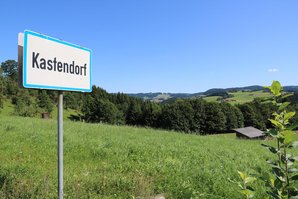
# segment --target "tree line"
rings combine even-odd
[[[248,103],[236,105],[232,105],[226,102],[208,102],[200,98],[190,99],[181,99],[171,100],[167,103],[163,104],[144,100],[129,96],[123,93],[116,93],[112,94],[94,85],[91,93],[67,92],[64,93],[64,107],[76,110],[82,114],[72,116],[72,119],[95,123],[104,123],[120,125],[128,125],[141,126],[178,131],[189,133],[206,134],[221,133],[245,126],[252,126],[264,130],[270,127],[270,123],[268,120],[276,109],[271,103],[265,103],[260,99],[256,99]],[[43,112],[51,113],[57,103],[57,92],[47,90],[25,89],[19,88],[17,80],[18,76],[17,62],[13,60],[8,60],[1,63],[0,76],[0,108],[3,107],[3,100],[10,100],[14,106],[15,114],[21,116],[35,116]],[[289,108],[293,110],[298,110],[297,94],[289,98],[293,103]]]
[[[139,126],[144,126],[162,129],[181,131],[188,133],[210,134],[215,133],[221,133],[245,126],[252,126],[264,130],[270,127],[268,119],[276,108],[270,103],[263,103],[260,98],[248,103],[237,105],[232,105],[226,102],[208,102],[201,98],[191,99],[177,99],[164,104],[147,101],[132,97],[122,93],[110,94],[98,87],[94,86],[91,94],[86,96],[82,110],[83,117],[86,121],[95,123],[100,122],[115,124],[123,124]]]

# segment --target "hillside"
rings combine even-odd
[[[202,136],[189,135],[171,132],[122,126],[113,126],[101,124],[88,124],[76,122],[65,121],[64,132],[65,198],[74,198],[84,196],[91,198],[148,198],[161,193],[168,198],[227,198],[241,198],[237,185],[228,181],[229,178],[238,180],[237,170],[255,173],[254,168],[259,167],[265,170],[269,168],[264,159],[270,158],[270,153],[260,146],[261,141],[249,141],[236,139],[234,134],[226,135]],[[0,115],[0,135],[1,139],[0,152],[0,198],[12,193],[17,198],[56,198],[57,182],[57,124],[55,120],[46,120],[16,117],[8,117]],[[257,198],[264,198],[265,191],[259,182],[255,184]]]
[[[261,91],[266,90],[261,86],[256,85],[252,86],[241,87],[221,88],[216,88],[210,89],[204,92],[192,93],[159,93],[161,92],[153,93],[138,93],[134,94],[130,93],[127,95],[143,99],[144,100],[148,100],[158,102],[163,102],[170,99],[183,98],[194,98],[199,97],[214,96],[214,93],[223,92],[233,93],[242,91],[244,92],[248,92]],[[298,86],[284,86],[284,91],[291,92],[298,92]]]
[[[241,104],[246,103],[252,101],[256,98],[265,98],[270,96],[271,95],[267,92],[261,91],[239,91],[235,92],[230,92],[228,93],[230,97],[224,98],[220,96],[207,96],[202,98],[209,102],[222,101],[228,102],[232,104]]]
[[[3,109],[0,109],[0,115],[5,116],[14,116],[16,115],[14,111],[15,111],[14,106],[9,99],[5,99],[3,102]],[[63,116],[64,120],[71,120],[71,118],[72,118],[79,115],[81,113],[77,110],[72,109],[68,108],[65,108],[63,111]],[[54,107],[53,112],[52,112],[50,117],[53,119],[56,119],[57,117],[57,107]],[[40,118],[41,116],[41,114],[38,114],[34,117]]]

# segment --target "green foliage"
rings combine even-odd
[[[268,194],[273,198],[287,198],[298,197],[298,191],[297,187],[293,186],[298,179],[297,170],[294,163],[298,158],[293,156],[289,152],[289,148],[295,147],[295,144],[293,127],[290,123],[290,120],[295,116],[295,112],[290,111],[286,110],[290,103],[286,102],[282,102],[283,97],[282,88],[278,81],[273,81],[272,85],[267,88],[272,92],[273,96],[273,104],[277,106],[277,111],[272,114],[273,118],[268,120],[272,123],[273,127],[266,133],[271,137],[275,139],[277,143],[276,146],[272,146],[264,144],[262,145],[266,148],[272,153],[276,155],[276,160],[269,160],[266,162],[271,166],[273,177],[269,177],[267,180],[267,185],[269,188]]]
[[[8,96],[13,96],[17,94],[18,92],[18,85],[16,81],[15,83],[15,81],[8,78],[5,78],[4,81],[5,88],[3,89],[3,93]]]
[[[4,88],[4,81],[2,77],[0,75],[0,108],[3,108],[3,104],[4,94],[3,92]]]
[[[219,104],[214,102],[211,102],[206,104],[205,109],[206,116],[205,127],[204,131],[208,133],[213,133],[217,131],[221,131],[225,130],[226,118],[225,114],[223,113]]]
[[[221,103],[221,108],[226,118],[226,122],[225,129],[230,130],[240,127],[243,125],[241,121],[242,120],[241,118],[238,120],[239,115],[239,110],[238,108],[227,103]]]
[[[269,89],[272,94],[276,97],[279,97],[281,95],[282,87],[279,81],[274,80],[271,85],[272,86],[267,86],[263,87]]]
[[[203,134],[205,132],[203,132],[204,130],[206,118],[206,101],[201,99],[194,99],[196,100],[191,100],[189,101],[192,107],[194,112],[193,119],[193,125],[191,128],[192,131],[194,132]]]
[[[5,77],[9,77],[11,79],[16,81],[18,77],[18,63],[14,60],[8,60],[6,61],[1,63],[1,71],[3,76]]]
[[[3,109],[3,96],[0,92],[0,109]]]
[[[252,126],[263,130],[267,128],[266,127],[265,123],[262,119],[260,112],[260,110],[259,110],[255,107],[253,103],[248,103],[239,105],[238,106],[242,113],[244,118],[244,126]]]
[[[272,117],[273,112],[277,110],[277,108],[270,102],[266,101],[266,99],[256,98],[251,102],[249,103],[253,106],[256,113],[256,117],[258,121],[258,125],[261,129],[265,130],[267,128],[273,127],[268,119]]]
[[[246,199],[253,198],[254,196],[254,190],[251,186],[251,185],[255,180],[256,182],[256,178],[251,176],[250,176],[244,172],[242,172],[238,171],[239,177],[240,175],[241,182],[237,182],[238,185],[241,189],[240,193],[244,195]]]
[[[43,112],[47,112],[51,114],[51,113],[53,110],[54,105],[53,104],[49,96],[46,91],[47,90],[40,90],[38,96],[37,101],[38,99],[37,103],[39,107],[43,109]]]
[[[121,124],[124,124],[150,127],[181,131],[189,133],[200,133],[205,134],[211,132],[220,132],[243,126],[243,116],[241,111],[236,107],[229,105],[218,105],[220,104],[210,105],[202,99],[178,99],[162,105],[154,102],[140,100],[136,98],[130,97],[122,93],[112,94],[107,93],[105,90],[94,86],[91,95],[85,95],[82,99],[84,100],[84,104],[82,107],[82,112],[86,121],[93,122],[99,122],[97,112],[99,111],[95,102],[99,100],[97,99],[107,100],[115,105],[123,118]],[[72,101],[72,95],[68,94],[67,101]],[[225,111],[223,107],[227,107]],[[206,120],[207,116],[209,121]],[[211,107],[209,111],[209,106]]]
[[[207,102],[201,99],[181,99],[173,100],[169,103],[163,105],[153,102],[140,100],[136,98],[130,97],[122,93],[113,94],[109,94],[104,90],[94,86],[91,95],[85,95],[82,99],[84,100],[84,104],[81,109],[86,121],[91,122],[98,122],[103,121],[98,119],[98,115],[102,115],[96,104],[99,99],[106,100],[110,102],[116,106],[122,118],[120,123],[123,124],[161,128],[172,130],[182,131],[188,133],[199,133],[220,132],[243,126],[243,116],[240,110],[236,107],[227,105],[227,111],[222,111],[223,107],[219,104],[211,105]],[[72,95],[68,94],[67,101],[72,101]],[[206,117],[210,118],[208,123],[206,121]],[[224,119],[229,116],[229,120]],[[206,110],[211,106],[210,110]]]
[[[255,112],[254,111],[251,105],[247,104],[243,104],[238,106],[242,113],[243,113],[244,121],[244,125],[247,126],[256,126],[257,121]]]
[[[168,129],[172,129],[178,131],[191,132],[192,127],[194,122],[193,118],[194,114],[194,111],[191,105],[188,101],[178,100],[174,102],[174,103],[166,105],[163,107],[161,115],[161,124],[163,128]]]
[[[100,122],[108,123],[113,124],[123,124],[123,116],[116,106],[114,104],[107,100],[102,99],[102,100],[97,101],[97,105],[98,109],[97,115],[99,119]]]
[[[236,106],[234,106],[235,110],[235,112],[237,119],[237,127],[240,128],[244,126],[244,117],[240,109]]]
[[[99,99],[97,98],[95,99],[91,97],[87,97],[85,101],[86,105],[82,111],[86,120],[90,122],[100,122],[114,124],[122,124],[123,122],[123,118],[121,113],[114,104],[109,101],[106,99]]]
[[[92,118],[93,120],[94,111],[95,107],[94,100],[91,96],[92,95],[89,95],[84,98],[83,105],[81,111],[85,120],[88,122],[92,122],[93,121]]]
[[[37,108],[35,104],[32,100],[27,90],[23,90],[23,88],[14,99],[15,106],[15,110],[14,113],[19,116],[30,117],[31,117],[35,116],[37,112]]]
[[[80,96],[77,95],[81,93],[71,92],[64,92],[63,101],[64,106],[66,109],[71,108],[69,109],[74,109],[79,110],[81,106],[80,101],[81,103],[81,99]]]
[[[273,81],[272,85],[267,87],[273,95],[273,100],[271,99],[272,104],[276,106],[275,110],[269,118],[272,128],[267,131],[267,135],[275,140],[276,146],[266,144],[262,144],[262,146],[268,149],[276,158],[275,160],[268,159],[267,162],[271,167],[271,174],[259,171],[260,175],[260,179],[264,181],[267,188],[268,197],[275,199],[292,198],[298,198],[298,190],[297,185],[298,177],[297,170],[295,163],[298,159],[298,158],[289,153],[290,148],[298,147],[298,143],[295,139],[295,134],[293,130],[298,126],[297,124],[291,125],[291,119],[297,114],[293,111],[288,111],[287,109],[291,103],[284,101],[285,97],[281,85],[278,81]],[[248,176],[244,173],[238,172],[243,182],[240,186],[244,195],[248,198],[253,197],[253,190],[247,188],[245,183]],[[268,115],[268,103],[263,103],[258,100],[254,101],[254,106],[258,108],[259,112],[261,110],[263,111],[263,117],[265,111]],[[246,116],[253,113],[252,112],[247,104],[239,106],[241,107],[245,117]],[[273,110],[271,106],[269,110]]]
[[[142,113],[143,115],[142,110],[141,104],[140,102],[136,100],[132,100],[130,103],[129,107],[128,108],[126,116],[126,120],[127,124],[132,125],[139,125],[141,123]]]
[[[129,103],[131,99],[132,98],[127,95],[122,93],[116,93],[118,94],[114,95],[113,94],[114,98],[112,98],[112,102],[116,104],[118,109],[123,113],[127,113],[128,107],[129,107]]]
[[[158,104],[149,102],[145,102],[142,107],[142,119],[141,123],[143,126],[154,127],[158,127],[157,124],[158,117],[160,116],[161,110],[160,106]]]

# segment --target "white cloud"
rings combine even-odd
[[[273,73],[280,71],[279,70],[275,68],[270,68],[272,69],[268,69],[268,72]]]

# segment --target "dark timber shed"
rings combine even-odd
[[[255,139],[261,139],[265,138],[265,136],[264,132],[260,130],[253,127],[246,127],[242,128],[234,129],[234,130],[236,133],[236,137],[238,138]]]

